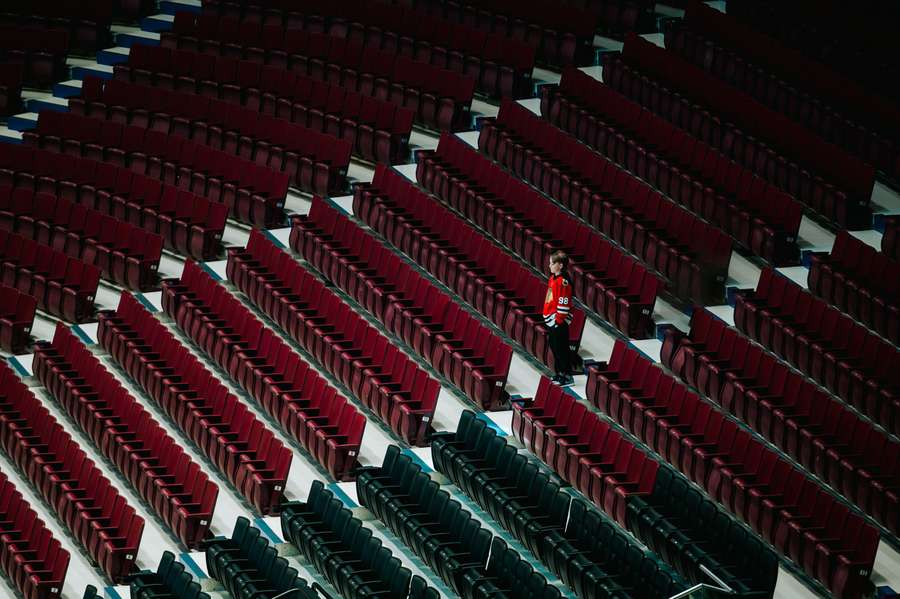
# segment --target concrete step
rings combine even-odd
[[[140,23],[143,30],[150,32],[158,33],[164,31],[168,31],[172,29],[174,20],[174,14],[159,14],[153,15],[143,18]]]
[[[113,25],[111,29],[116,44],[120,47],[130,48],[133,44],[159,45],[160,41],[159,34],[152,31],[146,31],[137,27],[133,27],[117,25]]]
[[[113,66],[101,64],[94,60],[75,58],[68,58],[66,62],[70,69],[71,77],[77,79],[83,79],[86,75],[91,75],[106,79],[111,79],[113,75]]]
[[[12,130],[21,132],[35,128],[37,125],[38,114],[35,112],[27,112],[10,116],[7,121],[7,128]]]
[[[80,95],[82,86],[82,80],[78,79],[71,79],[69,80],[60,82],[54,85],[53,90],[53,95],[60,98],[68,98]]]
[[[130,50],[128,47],[117,46],[117,47],[108,48],[101,50],[97,53],[97,62],[102,65],[112,66],[127,62]]]
[[[201,13],[201,0],[161,0],[159,6],[161,13],[174,15],[178,12],[185,11]]]

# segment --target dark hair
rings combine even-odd
[[[566,252],[562,250],[557,250],[551,255],[550,259],[552,263],[561,263],[564,270],[567,268],[569,260],[568,256]]]

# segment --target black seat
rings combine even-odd
[[[217,538],[206,542],[206,556],[207,566],[210,576],[221,582],[235,599],[253,599],[278,595],[290,590],[293,597],[300,599],[316,599],[317,595],[298,574],[297,570],[289,566],[286,560],[278,555],[258,529],[251,526],[248,518],[240,517],[237,521],[231,538]]]
[[[165,551],[162,555],[158,568],[156,572],[142,571],[132,576],[130,582],[130,592],[132,599],[209,599],[209,595],[201,591],[200,586],[186,570],[184,565],[176,561],[173,553]]]
[[[414,596],[424,598],[437,597],[437,592],[427,586],[422,578],[414,575],[375,537],[370,529],[366,527],[317,479],[313,484],[306,502],[293,502],[282,505],[281,521],[284,537],[297,547],[308,561],[345,597],[359,598],[375,596],[402,599]]]
[[[432,454],[435,467],[487,511],[495,520],[512,533],[557,576],[582,598],[621,597],[630,596],[651,599],[675,594],[690,585],[655,556],[647,554],[624,535],[616,532],[616,526],[581,501],[574,500],[535,463],[531,461],[470,411],[464,411],[455,433],[436,434],[432,440]]]

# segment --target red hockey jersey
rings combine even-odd
[[[570,282],[565,274],[559,275],[551,275],[548,282],[548,287],[543,307],[543,314],[545,323],[549,328],[565,322],[567,323],[571,321],[571,316],[570,311],[572,290]]]

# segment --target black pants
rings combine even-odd
[[[550,347],[553,354],[556,373],[568,375],[572,368],[572,351],[569,346],[569,327],[567,323],[558,324],[554,327],[549,328],[549,337]]]

